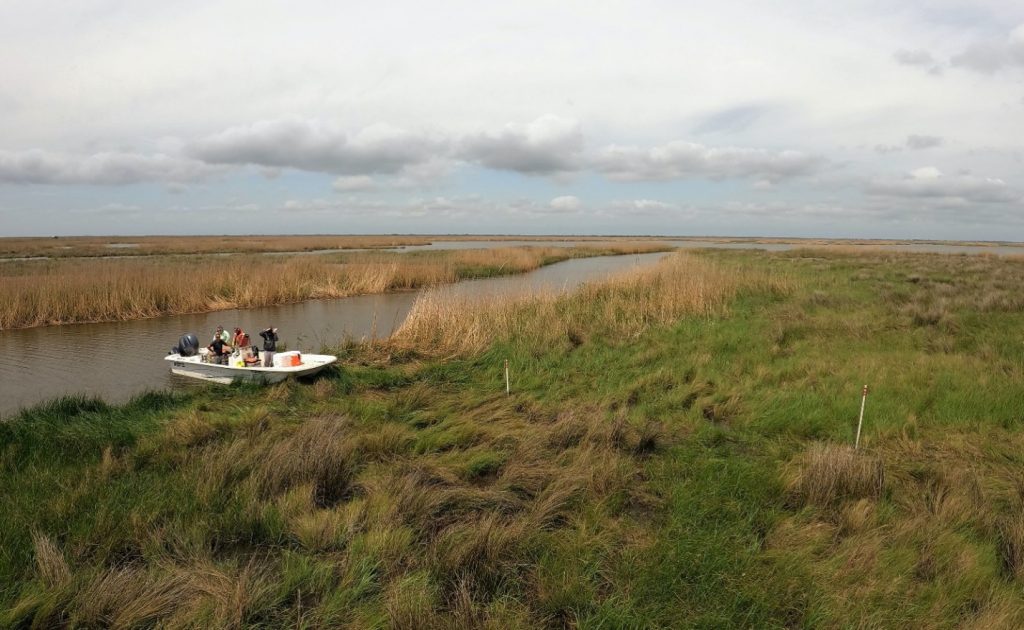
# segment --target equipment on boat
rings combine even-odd
[[[199,342],[197,336],[191,333],[185,333],[179,340],[178,344],[171,349],[171,354],[177,354],[184,357],[189,357],[194,356],[198,353],[199,347]]]
[[[197,353],[190,355],[174,352],[163,358],[171,363],[171,372],[183,376],[224,384],[243,381],[268,384],[279,382],[291,376],[300,377],[313,375],[338,360],[334,355],[305,354],[295,351],[284,353],[274,357],[274,367],[263,367],[258,364],[247,364],[242,354],[236,353],[230,357],[227,365],[210,361],[211,352],[207,349],[202,347]],[[189,349],[179,346],[173,350]]]

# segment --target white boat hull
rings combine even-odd
[[[313,375],[337,361],[337,357],[330,355],[302,354],[302,364],[298,366],[282,367],[239,367],[203,362],[200,356],[184,357],[177,354],[170,354],[163,360],[171,362],[171,372],[183,376],[221,384],[230,384],[236,382],[249,382],[267,384],[280,382],[289,377],[299,377]]]

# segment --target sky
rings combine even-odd
[[[0,236],[62,235],[396,233],[640,234],[1024,240],[1024,1],[971,0],[717,2],[487,2],[149,1],[78,0],[71,2],[0,0]]]

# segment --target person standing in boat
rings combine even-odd
[[[219,338],[225,344],[229,344],[231,340],[230,334],[222,326],[218,325],[215,332],[214,339]]]
[[[263,363],[264,367],[273,367],[273,357],[276,351],[276,346],[278,339],[277,328],[273,327],[268,327],[259,334],[264,339],[263,348]]]
[[[247,347],[249,344],[249,336],[239,327],[234,327],[233,347],[241,349]]]
[[[239,327],[234,327],[234,336],[232,340],[232,346],[240,355],[242,359],[247,365],[251,363],[254,348],[251,347],[250,336]]]

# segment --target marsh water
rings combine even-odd
[[[168,364],[162,359],[183,333],[195,332],[205,344],[218,324],[230,329],[239,325],[259,342],[256,332],[270,325],[278,327],[281,339],[289,348],[314,352],[352,338],[386,337],[402,323],[420,292],[400,292],[246,309],[99,324],[80,324],[0,331],[0,417],[7,417],[23,407],[68,394],[96,395],[110,402],[119,402],[145,391],[191,385],[191,381],[170,374]],[[461,282],[444,289],[455,296],[523,295],[544,290],[565,291],[629,268],[653,263],[666,254],[649,254],[587,258],[565,261],[521,275]]]
[[[115,403],[145,391],[189,384],[187,380],[170,375],[165,361],[160,360],[183,333],[194,332],[205,342],[218,324],[228,327],[241,326],[252,334],[269,325],[279,326],[282,339],[289,348],[314,351],[337,344],[347,338],[386,337],[402,323],[418,293],[402,292],[190,315],[170,316],[127,322],[54,326],[0,332],[0,417],[10,416],[20,408],[67,394],[93,394]],[[658,260],[664,253],[569,260],[518,276],[460,282],[449,289],[456,295],[476,295],[530,293],[545,288],[567,290],[610,273]],[[914,252],[1010,255],[1024,253],[1024,247],[1005,245],[963,245],[920,243],[873,244],[865,248]],[[510,247],[527,245],[565,247],[590,244],[586,241],[523,241],[436,241],[426,245],[401,247],[400,251]],[[659,241],[681,249],[704,248],[787,250],[811,246],[806,244],[704,241],[666,238]]]

